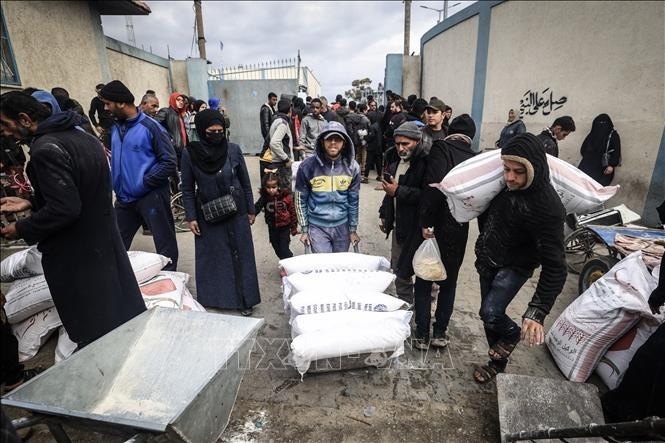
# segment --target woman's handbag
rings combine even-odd
[[[601,158],[601,165],[603,170],[605,170],[609,166],[609,159],[610,153],[614,151],[615,150],[609,150],[610,143],[612,135],[614,131],[612,130],[609,135],[606,147],[606,149]]]
[[[217,223],[227,220],[237,214],[238,211],[236,202],[232,194],[234,189],[231,185],[230,192],[206,203],[201,205],[201,209],[205,221],[209,223]],[[218,178],[223,181],[221,170],[215,177],[218,189],[221,193],[224,186],[220,187],[219,185]]]

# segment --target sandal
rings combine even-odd
[[[519,342],[519,338],[517,341],[511,343],[503,340],[500,340],[490,347],[488,354],[491,360],[496,361],[503,361],[507,360],[512,353]]]
[[[504,372],[490,362],[489,364],[480,366],[475,366],[473,377],[475,381],[479,384],[485,384],[493,380],[499,373]]]

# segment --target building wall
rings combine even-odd
[[[79,101],[86,110],[91,99],[95,93],[95,85],[106,79],[102,69],[104,53],[100,53],[97,42],[100,37],[101,28],[94,25],[99,22],[99,16],[89,6],[88,2],[12,1],[3,1],[1,6],[4,14],[21,82],[20,88],[31,87],[48,90],[55,86],[61,86],[68,90],[71,97]]]
[[[403,61],[403,81],[401,94],[403,97],[407,97],[412,94],[419,95],[420,89],[420,56],[404,56]]]
[[[425,44],[422,50],[422,97],[428,100],[434,95],[453,108],[454,114],[471,113],[473,95],[476,45],[477,44],[478,16],[473,16],[445,32],[445,37],[441,36]]]
[[[260,129],[259,113],[261,105],[266,102],[268,93],[272,91],[279,95],[283,93],[294,93],[297,89],[297,79],[256,80],[212,80],[208,81],[209,96],[220,97],[222,105],[226,108],[230,121],[230,141],[239,144],[245,154],[258,154],[263,146],[263,141]]]
[[[475,3],[427,32],[421,41],[423,96],[437,95],[452,106],[455,114],[467,111],[469,104],[474,110],[473,116],[483,116],[478,123],[477,149],[492,148],[506,120],[509,108],[523,111],[523,118],[529,132],[538,133],[558,116],[571,115],[576,121],[577,131],[559,143],[561,158],[577,165],[580,159],[579,148],[590,129],[593,118],[602,112],[610,115],[621,138],[623,163],[616,173],[614,182],[623,188],[607,205],[624,203],[641,213],[650,188],[650,203],[665,200],[665,190],[655,182],[658,154],[665,161],[663,150],[665,111],[665,3],[643,1],[621,2],[540,2],[496,1]],[[537,107],[529,104],[535,93],[547,103]],[[652,211],[647,211],[647,222],[655,222]]]
[[[403,54],[386,54],[386,64],[384,80],[384,87],[385,91],[391,91],[395,93],[400,94],[402,90],[403,60]]]
[[[110,38],[106,36],[107,48],[107,56],[112,78],[122,81],[130,90],[135,97],[135,103],[138,105],[146,90],[150,89],[154,90],[161,106],[168,106],[168,99],[170,91],[168,60]]]
[[[172,91],[176,91],[189,96],[190,95],[188,78],[187,75],[187,64],[186,60],[170,60],[170,66],[172,77]]]

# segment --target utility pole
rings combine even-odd
[[[404,18],[404,50],[403,55],[408,56],[410,52],[410,26],[411,10],[411,6],[412,0],[404,0],[405,9]]]
[[[205,44],[206,42],[204,35],[203,22],[202,11],[201,0],[194,0],[195,13],[196,19],[196,24],[198,39],[198,43],[199,55],[201,59],[207,60]]]

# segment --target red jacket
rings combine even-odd
[[[266,222],[270,228],[282,228],[290,226],[292,231],[297,230],[297,220],[294,202],[291,193],[287,190],[280,190],[276,196],[270,196],[262,188],[260,191],[260,197],[255,204],[255,213],[258,214],[263,208]]]

